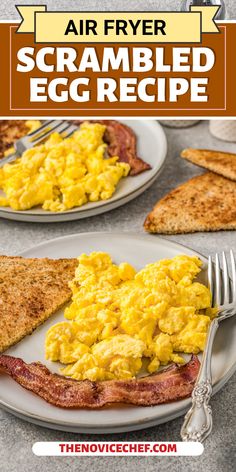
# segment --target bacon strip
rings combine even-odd
[[[22,386],[38,395],[48,402],[58,407],[67,408],[85,408],[96,409],[112,403],[126,403],[136,405],[148,406],[155,405],[189,397],[192,391],[199,369],[200,364],[198,359],[195,355],[186,365],[180,367],[173,365],[159,373],[136,380],[125,381],[111,380],[113,381],[93,382],[86,380],[82,381],[78,381],[61,376],[56,374],[52,374],[44,365],[39,362],[27,364],[21,359],[5,355],[0,355],[0,368]]]
[[[115,120],[93,120],[93,122],[100,123],[106,126],[106,130],[104,136],[104,140],[108,145],[108,152],[109,156],[119,156],[119,161],[128,163],[131,167],[130,174],[134,176],[142,172],[151,168],[151,166],[140,158],[137,155],[136,137],[135,134],[131,128]],[[83,122],[80,120],[73,120],[74,125],[79,125]]]

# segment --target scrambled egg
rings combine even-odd
[[[60,322],[49,329],[46,336],[46,358],[66,365],[62,370],[63,374],[79,380],[88,379],[92,380],[123,379],[130,379],[136,376],[142,367],[145,357],[148,361],[148,372],[153,373],[161,366],[173,361],[183,364],[184,360],[178,353],[197,353],[203,350],[210,321],[215,314],[211,307],[211,296],[209,288],[193,280],[201,270],[202,263],[198,258],[183,255],[149,264],[145,268],[138,272],[127,262],[115,265],[108,254],[100,252],[94,252],[89,255],[83,254],[78,258],[79,263],[71,286],[73,294],[72,303],[65,311],[64,316],[68,321]]]
[[[59,133],[53,133],[45,143],[25,151],[21,157],[11,164],[5,164],[0,170],[0,187],[6,195],[0,198],[0,206],[9,206],[15,210],[27,210],[40,204],[44,210],[57,211],[63,211],[78,207],[86,203],[109,199],[114,193],[121,178],[128,175],[130,167],[127,163],[118,162],[118,157],[105,158],[106,146],[103,140],[105,126],[97,124],[82,123],[78,131],[65,140]]]

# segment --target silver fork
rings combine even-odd
[[[231,249],[230,254],[230,258],[232,277],[232,281],[230,278],[227,260],[225,253],[215,255],[215,264],[213,268],[213,262],[211,257],[209,257],[208,264],[208,279],[209,285],[212,295],[212,307],[218,307],[218,315],[211,323],[208,334],[206,346],[203,355],[201,366],[195,386],[192,393],[192,405],[185,417],[183,425],[181,429],[181,436],[183,441],[196,441],[203,442],[208,436],[212,429],[212,411],[209,403],[212,393],[212,385],[211,362],[213,342],[220,322],[233,316],[236,312],[236,265],[233,251]],[[220,262],[222,258],[222,270]]]
[[[62,120],[46,120],[39,128],[18,140],[14,144],[15,152],[11,154],[0,160],[0,167],[7,163],[11,163],[12,162],[22,155],[24,151],[40,144],[54,132],[57,132],[64,135],[62,136],[65,138],[69,137],[72,133],[78,129],[78,126],[69,123],[69,122]]]

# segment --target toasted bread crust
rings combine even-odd
[[[236,229],[236,183],[214,173],[209,172],[193,178],[172,191],[158,202],[146,219],[144,225],[145,229],[152,233],[173,234],[190,233],[202,231],[208,231],[231,230]]]
[[[0,120],[0,159],[5,156],[4,155],[5,151],[6,151],[13,146],[14,142],[27,134],[28,130],[25,120]]]
[[[236,154],[217,151],[209,150],[205,150],[195,149],[189,148],[182,151],[181,157],[199,166],[207,169],[234,181],[236,181]]]
[[[41,259],[28,259],[20,257],[16,257],[0,256],[0,352],[4,351],[14,344],[18,342],[25,336],[29,334],[69,300],[71,296],[71,291],[67,283],[73,279],[75,270],[77,263],[77,259],[64,259],[54,260],[45,258]]]

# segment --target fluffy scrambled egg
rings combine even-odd
[[[144,358],[148,359],[148,372],[153,373],[161,366],[172,362],[183,363],[184,359],[177,353],[197,353],[203,350],[210,321],[215,314],[211,307],[211,296],[209,288],[193,280],[201,270],[202,263],[199,258],[182,255],[169,260],[162,260],[148,265],[138,272],[127,262],[115,265],[107,253],[94,252],[89,255],[83,254],[78,258],[79,263],[71,287],[73,294],[72,303],[65,311],[65,318],[70,321],[60,322],[49,329],[46,336],[46,358],[66,364],[62,371],[64,375],[80,380],[85,379],[96,380],[119,379],[130,379],[137,375],[141,368]]]
[[[57,211],[63,211],[78,207],[86,203],[109,199],[113,194],[121,178],[128,175],[130,167],[127,163],[118,162],[118,157],[105,158],[106,146],[103,140],[105,126],[97,124],[82,123],[78,131],[65,140],[59,133],[53,133],[45,143],[25,151],[21,157],[11,164],[5,164],[0,170],[0,187],[6,195],[0,198],[0,206],[9,206],[15,210],[27,210],[40,204],[44,210]]]

